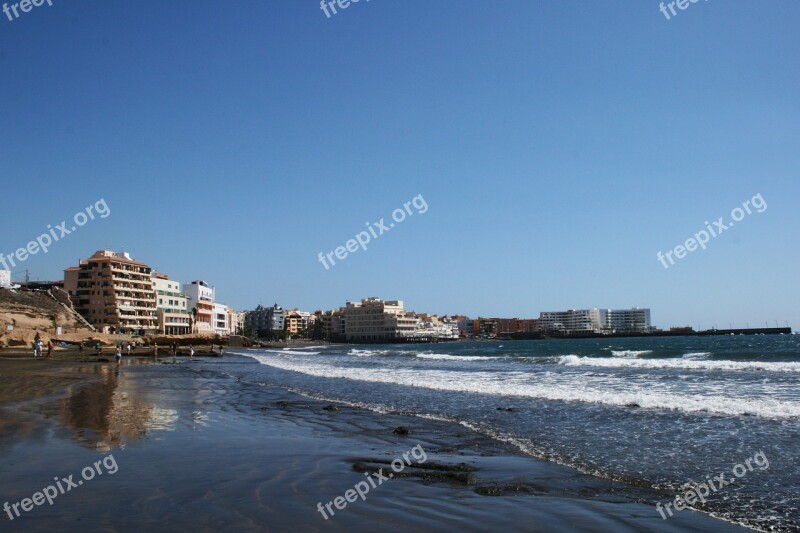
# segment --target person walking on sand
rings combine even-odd
[[[80,356],[81,355],[83,354],[84,342],[82,341],[80,341],[78,347]]]
[[[193,356],[195,352],[193,346],[191,345],[190,344],[189,351],[190,360],[193,360]]]
[[[47,344],[48,348],[46,359],[50,359],[52,352],[55,346],[52,340],[53,339],[50,339]]]
[[[116,350],[115,357],[115,361],[116,359],[117,366],[120,366],[122,358],[122,352],[121,347],[118,346]]]
[[[126,348],[127,352],[127,354],[130,358],[132,350],[132,346],[131,343],[128,343]]]

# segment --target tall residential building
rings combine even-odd
[[[284,327],[286,332],[290,335],[296,335],[302,332],[307,332],[313,320],[313,314],[295,309],[291,310],[285,312]]]
[[[191,313],[187,307],[188,296],[180,292],[180,283],[169,279],[166,275],[154,272],[153,281],[157,299],[157,312],[159,329],[160,333],[168,335],[181,335],[191,333]]]
[[[575,310],[552,312],[540,312],[539,327],[542,331],[547,332],[578,333],[601,333],[606,323],[606,315],[607,311],[596,308],[591,309]]]
[[[285,327],[285,312],[283,308],[276,303],[273,307],[266,308],[260,305],[254,311],[248,311],[245,316],[245,329],[249,330],[252,335],[258,335],[258,331],[283,331]]]
[[[196,280],[183,285],[183,292],[187,295],[188,301],[188,305],[193,315],[193,329],[192,333],[214,333],[213,319],[214,309],[213,305],[214,299],[214,289],[204,281],[200,280]]]
[[[633,308],[629,309],[608,309],[606,315],[606,328],[611,332],[623,332],[648,333],[652,331],[650,312],[649,308]]]
[[[652,331],[650,320],[650,309],[645,308],[617,309],[603,309],[594,308],[590,309],[562,311],[558,312],[541,312],[538,327],[542,332],[560,332],[569,334],[580,333],[647,333]]]
[[[346,338],[346,332],[343,308],[336,310],[328,310],[318,315],[319,330],[319,338],[334,341],[344,341]]]
[[[388,341],[396,339],[412,337],[417,327],[418,319],[414,313],[405,311],[403,301],[386,301],[376,298],[367,298],[358,303],[348,302],[342,310],[342,314],[345,324],[345,336],[347,341],[361,342],[368,341]]]
[[[144,263],[132,259],[128,253],[100,250],[87,260],[79,262],[79,266],[65,269],[65,289],[69,294],[75,308],[87,321],[101,331],[112,333],[130,333],[146,334],[158,332],[157,302],[152,277],[152,269]]]

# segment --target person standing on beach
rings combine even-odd
[[[132,351],[132,344],[129,342],[127,345],[126,350],[127,350],[127,354],[130,358]]]
[[[48,349],[46,359],[50,359],[52,352],[55,346],[51,338],[48,342]]]
[[[116,350],[115,357],[117,365],[118,366],[120,366],[122,357],[122,352],[121,347],[118,346]]]
[[[193,360],[193,356],[195,352],[194,353],[194,349],[192,345],[190,345],[189,350],[190,361],[191,360]]]
[[[157,362],[158,358],[158,344],[156,343],[154,343],[153,352],[153,361],[156,362]]]
[[[82,341],[81,340],[78,346],[80,356],[81,355],[83,354],[84,342]]]

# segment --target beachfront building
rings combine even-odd
[[[498,332],[498,326],[497,319],[491,318],[484,318],[480,317],[473,320],[467,326],[467,332],[469,336],[482,337],[495,337]]]
[[[229,307],[228,309],[229,319],[229,330],[231,335],[241,335],[243,334],[246,312],[238,312]]]
[[[312,324],[315,317],[311,313],[294,309],[285,312],[284,327],[287,334],[293,336],[305,333],[307,332]]]
[[[157,300],[157,312],[159,332],[168,335],[182,335],[191,333],[191,311],[187,308],[188,297],[180,291],[180,283],[169,279],[166,274],[154,273],[152,278]]]
[[[591,309],[562,311],[558,312],[541,312],[538,327],[542,332],[559,332],[567,334],[600,333],[650,333],[653,329],[651,325],[650,308],[612,309],[603,309],[593,308]]]
[[[606,320],[605,329],[612,333],[648,333],[652,332],[653,328],[651,324],[650,312],[650,308],[633,308],[629,309],[612,309],[606,310]]]
[[[216,303],[213,303],[212,314],[213,318],[212,322],[214,331],[217,335],[226,336],[230,334],[230,318],[229,309],[227,305]]]
[[[344,316],[344,307],[337,310],[330,310],[323,312],[319,311],[317,322],[318,326],[314,329],[318,332],[318,338],[333,341],[344,341],[346,338],[346,332]]]
[[[456,340],[460,337],[458,322],[453,318],[446,316],[441,318],[436,315],[422,314],[417,315],[418,320],[417,327],[413,335],[417,337],[433,338],[441,340]]]
[[[187,295],[188,300],[187,303],[193,316],[193,320],[192,333],[214,333],[213,319],[214,309],[214,288],[208,285],[205,281],[197,280],[183,284],[183,293]]]
[[[461,337],[467,337],[472,335],[469,332],[472,327],[472,320],[468,317],[464,315],[456,315],[452,317],[456,322],[458,326],[459,332]]]
[[[566,334],[597,333],[601,333],[606,325],[607,317],[607,310],[603,310],[596,308],[579,310],[575,309],[565,311],[549,312],[540,312],[539,327],[542,332],[557,332]]]
[[[126,333],[149,334],[158,332],[157,300],[152,277],[152,269],[144,263],[133,260],[128,253],[100,250],[87,260],[79,262],[78,266],[65,269],[64,274],[65,278],[64,286],[69,295],[75,309],[91,324],[99,330],[108,333]]]
[[[261,304],[254,310],[247,312],[245,316],[245,329],[249,331],[252,335],[258,335],[260,331],[266,331],[270,332],[279,331],[283,331],[285,327],[285,319],[286,315],[284,309],[276,303],[274,306],[265,308]]]
[[[366,298],[357,303],[348,301],[342,311],[342,316],[344,320],[345,338],[348,342],[357,342],[374,341],[378,342],[410,337],[414,336],[417,329],[418,319],[413,312],[407,312],[404,308],[403,301],[386,301],[376,298]]]

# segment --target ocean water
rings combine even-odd
[[[731,483],[715,491],[693,507],[719,517],[765,530],[800,530],[800,335],[754,336],[462,342],[421,345],[339,345],[285,349],[236,351],[246,359],[227,358],[221,370],[267,385],[283,387],[317,398],[343,402],[370,409],[455,421],[492,438],[510,443],[532,456],[566,464],[592,474],[660,490],[666,503],[688,486],[724,475]]]

